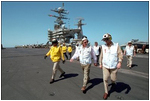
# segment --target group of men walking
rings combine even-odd
[[[102,41],[106,42],[105,43],[101,48],[99,47],[97,42],[95,42],[95,46],[93,47],[92,47],[88,44],[89,42],[90,41],[86,38],[88,37],[83,37],[80,48],[76,48],[74,55],[71,58],[71,53],[70,55],[70,62],[73,62],[73,60],[78,59],[79,59],[81,68],[82,69],[84,74],[83,81],[83,85],[81,89],[81,91],[85,92],[87,84],[90,79],[89,75],[90,73],[90,69],[92,62],[92,60],[93,58],[94,66],[98,66],[98,64],[101,70],[102,68],[103,74],[104,90],[105,90],[104,94],[103,99],[107,99],[108,97],[108,80],[109,76],[111,78],[112,86],[115,86],[116,84],[117,72],[121,67],[122,62],[123,58],[123,53],[118,43],[116,43],[112,42],[112,36],[108,33],[103,35]],[[52,40],[52,46],[48,53],[44,56],[45,60],[47,56],[50,56],[51,60],[54,62],[53,69],[52,77],[51,78],[50,83],[53,83],[54,81],[57,69],[61,72],[60,78],[61,77],[65,75],[65,72],[60,68],[59,63],[62,58],[62,62],[65,63],[64,55],[66,54],[66,53],[62,51],[67,49],[65,48],[64,48],[59,45],[58,46],[58,42],[56,39]],[[130,69],[132,64],[132,59],[134,48],[134,47],[130,41],[125,49],[124,54],[127,55],[128,63],[127,61],[127,65]],[[135,51],[134,54],[135,56]],[[66,57],[68,60],[67,56]],[[65,46],[64,44],[63,46]]]
[[[69,60],[67,53],[67,51],[71,59],[72,48],[70,43],[68,47],[64,44],[66,43],[63,43],[62,49],[63,53],[68,61],[68,58]]]

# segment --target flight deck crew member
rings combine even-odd
[[[70,43],[69,45],[68,48],[68,50],[67,50],[70,57],[71,60],[71,58],[72,48]]]
[[[64,42],[62,48],[63,53],[67,59],[68,61],[68,57],[66,53],[67,52],[67,48]]]
[[[93,48],[97,58],[97,65],[99,63],[99,59],[100,51],[100,47],[99,47],[97,42],[95,42],[95,44]]]
[[[127,59],[127,68],[128,66],[131,70],[132,64],[133,54],[135,57],[136,53],[134,46],[133,46],[131,41],[129,41],[127,46],[126,47],[124,51],[124,55],[126,55]]]
[[[49,51],[44,57],[45,60],[47,57],[48,56],[50,56],[51,59],[54,64],[53,65],[53,69],[52,76],[50,82],[50,84],[54,82],[55,77],[57,70],[57,69],[61,72],[60,79],[63,75],[64,77],[65,72],[61,69],[59,63],[62,58],[63,65],[65,62],[64,56],[62,52],[61,46],[58,45],[58,41],[55,39],[52,40],[52,45]]]
[[[97,66],[96,62],[97,58],[96,59],[95,53],[92,47],[88,45],[88,40],[85,36],[82,40],[82,44],[78,50],[77,48],[74,54],[70,60],[71,63],[73,60],[78,58],[78,56],[80,61],[81,67],[82,69],[84,74],[83,81],[83,85],[81,89],[83,92],[84,93],[86,89],[87,84],[90,78],[89,76],[91,64],[92,62],[91,58],[93,57],[94,61],[94,65]]]
[[[104,88],[105,92],[103,98],[103,99],[107,99],[108,95],[108,79],[110,75],[111,78],[112,86],[115,87],[116,83],[115,84],[118,69],[122,68],[121,67],[123,56],[120,46],[119,47],[118,43],[115,43],[110,40],[112,40],[112,36],[111,35],[107,33],[108,34],[104,34],[103,37],[103,39],[102,40],[107,44],[103,45],[102,46],[100,57],[99,59],[100,67],[103,71],[103,76]]]
[[[80,46],[78,42],[76,45],[76,50],[75,50],[76,52],[79,48],[80,50]],[[78,56],[77,61],[79,61],[79,57]]]

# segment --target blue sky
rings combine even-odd
[[[148,32],[149,24],[149,2],[147,1],[140,2],[132,1],[134,2],[128,1],[121,2],[117,1],[118,2],[110,1],[98,1],[94,2],[90,1],[83,2],[79,1],[73,2],[65,1],[64,4],[64,8],[68,10],[69,12],[70,13],[66,16],[70,18],[69,22],[70,24],[70,28],[78,28],[74,24],[78,23],[77,22],[76,18],[81,17],[86,19],[82,22],[87,24],[83,26],[83,34],[88,37],[89,41],[93,45],[96,40],[99,44],[100,45],[105,43],[101,41],[103,34],[108,33],[112,34],[112,39],[114,42],[118,42],[120,45],[125,43],[133,39],[139,39],[140,41],[144,41],[148,42],[149,30]],[[13,47],[17,45],[38,44],[44,43],[45,44],[48,40],[48,29],[54,30],[53,24],[54,25],[55,18],[47,16],[50,14],[57,15],[57,13],[51,11],[51,9],[54,9],[62,6],[63,1],[55,2],[39,2],[35,1],[31,2],[18,2],[20,1],[15,2],[1,1],[1,43],[2,43],[4,47]],[[64,26],[68,27],[68,20],[63,20],[66,21],[66,25]]]

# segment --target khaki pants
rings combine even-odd
[[[132,56],[129,55],[125,57],[127,57],[127,66],[131,67],[132,65],[132,58],[133,60]]]
[[[59,63],[60,62],[54,62],[53,67],[53,71],[51,79],[54,79],[57,71],[57,68],[61,73],[65,72],[60,68]]]
[[[115,69],[108,69],[104,67],[103,68],[103,79],[105,92],[106,93],[108,94],[108,79],[110,75],[111,79],[111,82],[114,83],[115,83],[117,74],[117,68]]]
[[[84,74],[83,81],[83,86],[86,86],[88,82],[88,80],[91,78],[89,76],[91,64],[86,64],[88,65],[81,64],[81,68],[82,68]]]

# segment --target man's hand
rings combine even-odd
[[[44,58],[45,59],[48,57],[45,55]]]
[[[63,60],[62,62],[64,65],[65,61],[65,60]]]
[[[73,59],[70,59],[70,62],[73,62]]]
[[[120,69],[121,67],[121,63],[120,61],[117,65],[117,69]]]
[[[101,63],[99,67],[100,67],[101,70],[102,68],[102,64]]]

